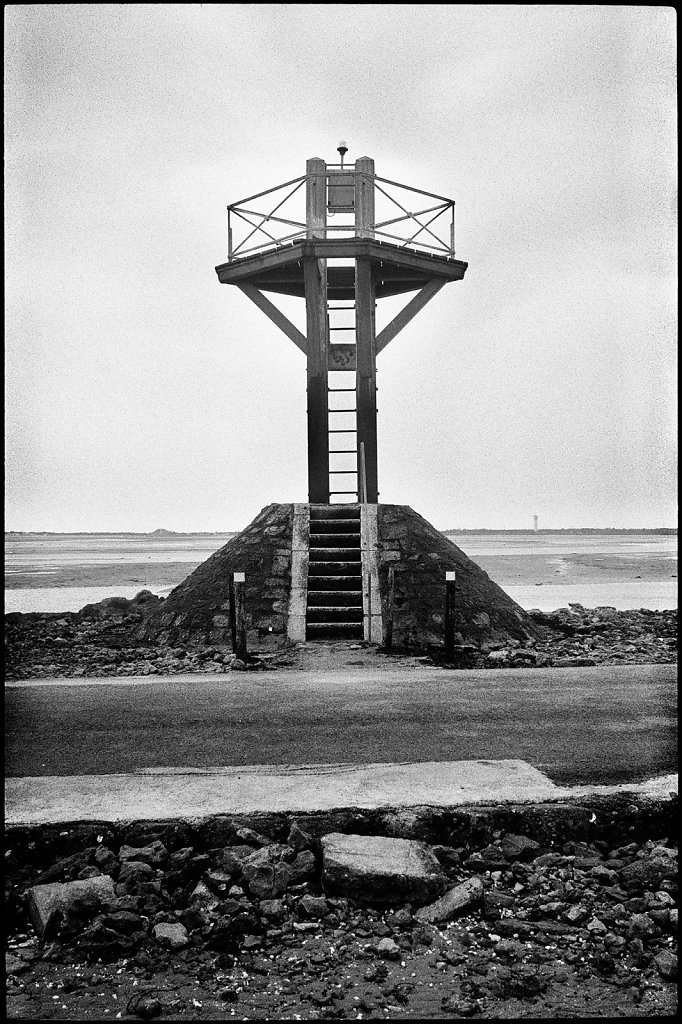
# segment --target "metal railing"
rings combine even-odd
[[[455,201],[435,194],[378,176],[356,171],[349,165],[326,164],[325,177],[342,170],[373,182],[375,203],[382,211],[372,227],[372,237],[389,244],[451,259],[455,258]],[[283,247],[306,237],[307,233],[304,184],[310,176],[304,175],[248,197],[227,206],[227,231],[228,261]],[[355,233],[354,215],[349,219],[330,211],[326,226],[327,235],[337,233],[352,237]],[[289,189],[268,212],[246,205]],[[434,201],[416,209],[410,209],[411,203],[405,196],[392,194],[396,188],[407,194]],[[235,241],[235,227],[239,225],[239,240]],[[400,211],[398,215],[389,216],[396,209]],[[399,233],[403,227],[409,229]]]
[[[267,190],[247,197],[227,207],[228,261],[232,260],[239,255],[243,257],[273,246],[278,247],[298,237],[306,237],[306,222],[275,215],[301,188],[308,176],[304,175]],[[245,204],[282,190],[294,186],[275,206],[272,210],[266,213],[245,208]],[[233,216],[244,222],[253,229],[235,246],[233,240]],[[276,222],[299,228],[300,230],[276,237],[264,228],[262,224]],[[268,241],[260,241],[249,248],[245,248],[247,242],[258,233],[265,235]],[[256,224],[250,217],[261,218]]]

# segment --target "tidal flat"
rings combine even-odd
[[[591,607],[607,604],[622,610],[642,607],[658,610],[677,608],[677,538],[676,534],[632,533],[587,534],[538,532],[534,533],[448,533],[448,537],[523,607],[549,611],[573,601]],[[86,603],[96,602],[110,595],[131,598],[143,588],[164,597],[199,565],[228,542],[234,533],[206,534],[10,534],[5,536],[5,611],[77,611]]]

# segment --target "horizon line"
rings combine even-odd
[[[171,530],[160,528],[153,530],[114,529],[90,530],[5,529],[3,534],[65,536],[108,536],[119,535],[148,537],[153,536],[219,536],[240,533],[246,526],[236,529],[206,530]],[[678,526],[627,527],[569,526],[569,527],[489,527],[453,527],[439,528],[441,533],[521,533],[534,534],[566,532],[678,532]]]

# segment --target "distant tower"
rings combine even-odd
[[[538,515],[534,515],[533,517],[534,525],[534,532],[538,532]]]

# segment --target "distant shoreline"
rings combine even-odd
[[[603,535],[656,535],[677,536],[678,528],[581,528],[542,529],[522,529],[466,528],[456,529],[450,528],[439,531],[446,535],[486,535],[497,534],[520,535],[561,535],[574,534],[598,536]],[[210,531],[196,531],[180,532],[161,530],[148,532],[118,531],[5,531],[4,538],[41,537],[139,537],[163,540],[169,538],[234,536],[240,530]]]

